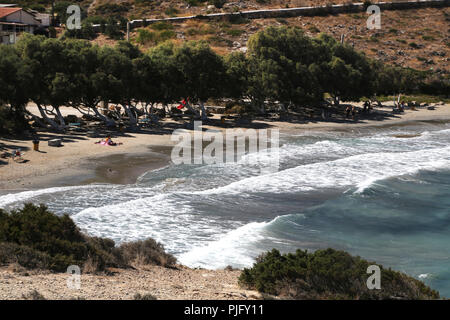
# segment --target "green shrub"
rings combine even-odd
[[[310,32],[315,33],[319,33],[320,31],[317,27],[313,25],[314,26],[310,26],[308,29]]]
[[[239,29],[230,29],[226,30],[226,33],[231,36],[236,37],[241,35],[244,31]]]
[[[210,3],[215,6],[215,7],[219,9],[223,7],[227,0],[211,0]]]
[[[369,265],[375,264],[349,254],[343,251],[338,251],[333,249],[319,250],[313,253],[309,253],[298,249],[295,254],[291,253],[282,255],[277,249],[273,250],[259,257],[252,268],[243,270],[239,279],[240,284],[267,294],[278,295],[289,298],[298,299],[387,299],[397,297],[412,299],[439,299],[439,293],[426,286],[421,282],[404,274],[380,266],[381,272],[381,290],[369,290],[365,284],[369,276],[366,272]]]
[[[123,39],[124,35],[123,29],[126,27],[126,19],[122,18],[117,18],[109,17],[104,27],[102,26],[102,30],[104,28],[104,34],[110,38],[111,39],[115,40],[119,40]]]
[[[167,16],[172,17],[176,16],[179,12],[177,9],[171,6],[169,6],[164,12]]]
[[[173,30],[174,28],[172,24],[171,23],[160,21],[162,22],[157,22],[150,25],[150,27],[151,29],[160,31],[165,30]]]
[[[137,36],[136,41],[140,44],[145,44],[149,43],[157,41],[156,40],[156,33],[153,32],[148,30],[149,29],[139,29],[137,32]]]
[[[194,6],[198,6],[200,2],[201,2],[203,1],[195,0],[186,0],[186,3],[193,7]]]
[[[112,3],[105,3],[95,8],[96,13],[100,15],[109,15],[122,14],[129,11],[128,5],[124,3],[120,4]]]
[[[0,264],[6,265],[16,263],[23,267],[30,269],[48,269],[50,264],[51,257],[47,254],[33,249],[27,246],[17,245],[19,244],[8,242],[0,242]]]
[[[152,239],[128,243],[116,247],[114,241],[110,239],[86,236],[82,234],[71,218],[67,215],[57,216],[49,211],[44,205],[38,206],[26,204],[21,210],[14,210],[9,213],[0,208],[0,263],[5,264],[16,263],[26,268],[31,268],[47,269],[60,272],[66,271],[68,266],[73,265],[83,266],[83,272],[93,272],[102,271],[109,267],[126,267],[136,260],[144,264],[155,264],[165,266],[171,266],[176,263],[176,259],[171,255],[164,252],[163,246]]]
[[[81,29],[66,30],[64,34],[64,37],[81,39],[91,40],[96,38],[97,37],[97,33],[94,29],[91,23],[83,21]]]

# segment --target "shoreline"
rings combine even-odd
[[[0,138],[0,145],[12,150],[19,148],[25,153],[24,158],[27,163],[16,163],[12,160],[0,162],[0,195],[42,188],[81,185],[95,183],[132,184],[143,173],[163,167],[170,163],[170,155],[171,147],[176,144],[170,140],[171,136],[167,131],[162,133],[128,133],[118,136],[113,136],[114,141],[123,144],[114,147],[95,145],[99,138],[90,138],[83,134],[75,133],[59,134],[43,132],[38,133],[41,141],[39,152],[33,151],[31,140],[8,139]],[[313,130],[318,131],[344,131],[365,128],[386,128],[424,122],[431,122],[444,123],[450,121],[450,104],[436,106],[436,110],[429,110],[421,108],[414,111],[406,110],[404,114],[391,116],[387,119],[385,114],[380,115],[381,120],[362,120],[355,122],[319,121],[302,123],[262,120],[255,120],[250,127],[265,127],[271,129],[279,129],[281,133],[292,134]],[[46,141],[55,138],[61,138],[63,142],[63,147],[48,147]],[[227,128],[205,124],[204,128],[223,131]],[[375,111],[386,113],[386,107]],[[170,120],[162,123],[166,125],[174,123]]]

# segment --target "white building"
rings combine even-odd
[[[0,43],[10,44],[14,44],[16,41],[18,36],[23,32],[32,33],[38,28],[43,26],[42,21],[37,19],[36,16],[29,12],[28,12],[21,8],[17,7],[12,7],[0,5]]]

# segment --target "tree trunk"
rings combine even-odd
[[[59,109],[59,107],[54,107],[55,111],[56,109],[57,117],[58,119],[62,128],[65,129],[66,126],[64,118],[61,113]]]
[[[204,104],[202,100],[199,100],[199,104],[201,109],[201,117],[202,121],[207,121],[208,119],[206,110]]]
[[[25,110],[26,115],[27,114],[42,127],[46,127],[46,123],[41,119],[37,116],[33,114],[27,110]]]
[[[195,114],[196,116],[200,116],[199,112],[192,107],[189,102],[186,102],[186,106],[188,109],[189,110]]]
[[[47,122],[51,127],[53,129],[57,131],[62,131],[63,128],[55,122],[55,121],[48,117],[46,113],[40,104],[37,104],[38,109],[41,115],[45,122]]]
[[[123,106],[129,118],[129,120],[131,128],[136,129],[137,129],[137,119],[133,114],[132,110],[131,109],[128,104],[123,104]]]
[[[105,115],[102,115],[95,106],[93,109],[96,116],[102,120],[104,123],[105,121],[106,126],[110,127],[111,126],[115,126],[116,124],[114,120],[115,119],[111,119]]]
[[[264,102],[260,104],[259,105],[259,110],[262,115],[264,115],[266,113],[265,110]]]
[[[150,117],[151,121],[157,124],[159,123],[159,119],[158,115],[154,114],[153,113],[154,103],[151,103],[150,108],[149,115],[149,119]]]
[[[335,106],[339,106],[340,103],[339,96],[335,96],[333,97],[334,103]]]

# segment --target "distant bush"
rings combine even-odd
[[[120,4],[112,3],[105,3],[95,8],[96,13],[99,15],[110,15],[114,14],[114,15],[118,14],[122,14],[129,11],[128,5],[124,3]]]
[[[135,294],[133,298],[135,299],[133,300],[156,300],[158,299],[154,296],[150,294],[146,294],[140,295],[142,294],[139,293]]]
[[[259,257],[252,268],[243,270],[239,279],[241,284],[264,293],[295,299],[392,299],[396,298],[413,299],[439,299],[439,293],[426,286],[421,282],[404,274],[380,266],[381,272],[381,290],[369,290],[365,284],[369,275],[366,272],[368,266],[376,263],[371,263],[358,257],[354,257],[343,251],[338,251],[333,249],[319,250],[313,253],[309,253],[298,249],[295,254],[291,253],[282,255],[274,248],[273,250]]]
[[[26,294],[23,294],[22,297],[25,300],[47,300],[44,296],[35,289]]]
[[[63,39],[66,37],[71,38],[81,39],[92,40],[96,38],[97,37],[97,33],[94,29],[91,23],[90,23],[83,21],[82,23],[82,27],[79,29],[67,30],[65,31]]]
[[[174,27],[171,23],[162,21],[161,22],[157,22],[150,25],[150,28],[156,30],[162,31],[163,30],[173,30],[174,28]]]
[[[110,39],[119,40],[123,39],[124,33],[122,30],[122,26],[125,22],[121,19],[117,19],[110,17],[107,21],[106,25],[104,27],[104,34],[110,38]],[[126,21],[125,24],[126,26]]]
[[[211,0],[210,3],[215,6],[215,7],[220,9],[221,8],[223,7],[227,0]]]
[[[179,12],[177,9],[171,6],[169,6],[164,12],[167,16],[172,17],[176,16]]]
[[[0,208],[0,264],[7,264],[16,263],[26,268],[32,268],[47,269],[60,272],[66,271],[68,266],[75,265],[81,266],[84,272],[93,272],[102,271],[109,267],[126,267],[136,260],[143,264],[155,264],[165,266],[170,266],[176,263],[176,259],[171,255],[164,252],[163,246],[152,239],[124,244],[116,248],[114,241],[106,238],[90,237],[83,234],[68,215],[57,216],[49,211],[44,205],[38,206],[27,204],[21,209],[8,213]]]
[[[172,255],[168,254],[164,251],[164,247],[159,243],[152,239],[145,240],[126,243],[121,244],[118,249],[126,264],[145,265],[158,265],[166,267],[172,266],[176,263],[176,259]]]
[[[160,31],[153,31],[146,29],[138,29],[137,34],[136,41],[140,44],[157,44],[176,37],[176,33],[173,30],[169,29],[154,29],[157,30],[162,30]]]
[[[315,33],[319,33],[320,31],[317,27],[313,25],[314,26],[310,26],[308,29],[310,32]]]
[[[230,29],[226,30],[226,33],[231,36],[235,37],[240,36],[243,32],[244,34],[244,31],[239,29]]]

